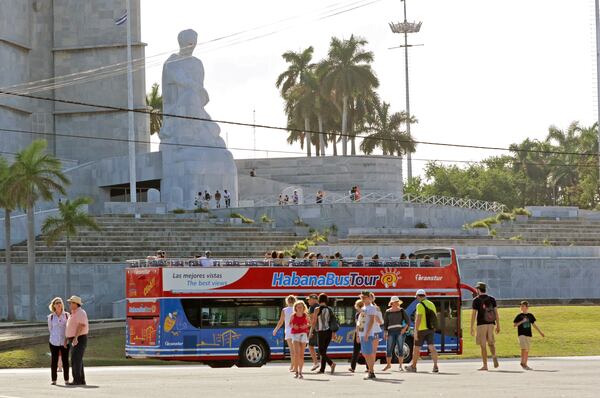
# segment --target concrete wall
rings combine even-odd
[[[14,244],[25,241],[27,238],[27,218],[26,214],[20,214],[11,217],[11,242]],[[35,231],[36,235],[41,233],[41,227],[46,218],[57,214],[59,210],[55,209],[39,211],[35,213]],[[3,216],[0,220],[1,229],[0,227],[0,250],[5,249],[5,241],[4,218]],[[1,214],[5,214],[3,210]],[[0,261],[4,261],[3,257]]]
[[[461,228],[463,224],[490,216],[492,212],[451,207],[417,205],[397,203],[339,203],[335,204],[271,206],[267,207],[241,208],[233,210],[257,221],[263,214],[267,214],[275,223],[279,227],[292,227],[295,219],[299,218],[314,228],[324,228],[335,224],[338,228],[341,235],[347,235],[349,227],[381,227],[413,228],[416,223],[423,222],[431,228]],[[225,218],[232,211],[228,209],[210,210],[219,217]]]
[[[36,318],[43,321],[48,313],[48,303],[57,296],[64,298],[74,294],[79,295],[82,299],[87,313],[90,318],[110,318],[112,314],[112,302],[125,298],[125,289],[124,264],[116,263],[105,263],[101,264],[72,264],[72,292],[65,292],[65,266],[58,264],[38,264],[36,268],[37,295]],[[27,319],[29,308],[27,265],[13,265],[13,269],[16,316],[20,319]],[[7,315],[6,299],[6,264],[0,264],[0,319],[5,319]]]
[[[316,191],[320,189],[329,192],[341,192],[348,193],[352,186],[359,185],[363,194],[370,192],[402,193],[402,163],[400,157],[366,156],[329,156],[325,157],[276,158],[264,159],[237,159],[238,175],[249,175],[251,169],[254,168],[258,177],[279,182],[289,186],[300,186],[309,187]],[[264,195],[279,193],[281,191],[271,192],[265,191]]]
[[[480,280],[488,283],[492,295],[499,299],[600,299],[600,286],[597,282],[600,278],[600,259],[578,258],[548,259],[515,258],[511,259],[460,259],[462,280],[472,286]],[[106,263],[102,264],[73,264],[73,292],[68,294],[79,294],[85,303],[84,307],[91,318],[107,318],[112,316],[113,302],[124,299],[125,291],[124,265],[117,263]],[[48,313],[47,305],[54,296],[65,297],[64,272],[65,266],[56,264],[41,264],[37,267],[36,279],[38,283],[36,317],[42,321]],[[26,265],[13,266],[17,318],[23,319],[27,317],[29,306],[27,275]],[[6,318],[6,272],[4,264],[0,264],[0,319]]]

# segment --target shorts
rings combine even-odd
[[[371,355],[375,354],[374,345],[375,337],[373,336],[368,336],[366,343],[363,336],[362,335],[360,339],[361,349],[361,353],[364,355]]]
[[[308,341],[308,345],[314,347],[318,346],[317,333],[313,331],[312,335],[310,336]]]
[[[284,331],[284,338],[285,340],[292,339],[291,328],[286,328]]]
[[[477,328],[476,340],[476,344],[481,346],[485,346],[486,344],[491,346],[495,345],[495,339],[494,332],[495,324],[485,324],[483,325],[478,325]]]
[[[520,348],[523,350],[530,350],[531,346],[532,337],[528,336],[520,335],[518,337],[520,345]]]
[[[293,334],[292,333],[291,338],[293,342],[308,343],[308,337],[307,333],[301,333],[297,334]]]
[[[434,345],[434,330],[432,329],[425,329],[427,330],[422,330],[418,331],[418,340],[415,341],[415,345],[418,347],[421,347],[425,341],[428,345]]]

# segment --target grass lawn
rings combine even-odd
[[[600,355],[600,344],[594,343],[600,340],[600,306],[547,306],[545,307],[532,307],[531,312],[536,316],[539,326],[547,336],[543,340],[534,329],[534,339],[531,356],[565,356]],[[124,331],[114,335],[95,338],[91,337],[85,355],[86,366],[133,365],[157,365],[180,364],[185,362],[152,360],[128,359],[124,358]],[[42,344],[26,348],[0,352],[0,368],[48,367],[50,362],[48,344]],[[512,327],[512,321],[519,311],[519,308],[500,308],[501,332],[497,337],[497,351],[500,357],[519,357],[520,351],[515,328]],[[464,352],[463,356],[444,356],[443,358],[454,359],[479,357],[479,347],[475,345],[475,338],[469,335],[469,325],[471,312],[468,308],[463,313]]]

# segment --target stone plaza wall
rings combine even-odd
[[[562,258],[558,259],[542,258],[504,258],[489,259],[470,258],[460,260],[462,281],[473,286],[478,280],[488,283],[492,295],[501,300],[517,300],[521,299],[540,300],[600,300],[600,286],[597,282],[600,278],[600,258]],[[116,263],[105,263],[101,264],[73,264],[73,294],[80,294],[85,304],[85,308],[90,318],[108,318],[112,316],[114,302],[125,299],[125,287],[124,264]],[[44,320],[48,312],[47,305],[54,296],[65,297],[64,273],[65,267],[59,264],[41,264],[37,267],[36,279],[38,283],[36,319]],[[16,314],[19,319],[27,319],[29,307],[27,269],[26,265],[13,266],[15,292]],[[0,264],[0,319],[5,319],[7,314],[6,299],[6,272],[4,264]]]

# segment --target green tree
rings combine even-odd
[[[27,215],[27,246],[30,304],[30,320],[35,320],[36,297],[35,270],[35,215],[34,210],[37,200],[49,201],[53,199],[53,193],[57,192],[64,195],[65,191],[64,186],[70,183],[61,170],[61,161],[46,153],[47,140],[34,140],[31,145],[17,153],[10,180],[10,194],[21,199],[20,206],[25,208]]]
[[[328,57],[323,63],[324,73],[322,81],[322,87],[326,94],[333,97],[341,110],[341,115],[342,152],[344,156],[348,153],[347,146],[350,100],[359,94],[369,92],[378,87],[379,82],[371,66],[374,57],[372,52],[363,50],[368,41],[353,35],[347,40],[341,40],[335,37],[331,39]]]
[[[0,208],[4,209],[5,250],[6,277],[7,295],[7,307],[8,309],[7,318],[10,322],[16,319],[14,308],[14,299],[13,274],[11,254],[11,215],[17,206],[17,202],[14,197],[9,193],[10,189],[10,182],[9,178],[11,174],[11,169],[5,159],[0,156]]]
[[[159,92],[159,83],[154,83],[151,88],[151,90],[146,96],[146,105],[148,106],[151,113],[150,116],[150,130],[151,134],[159,134],[162,125],[163,117],[162,119],[163,103],[162,96]]]
[[[68,200],[60,203],[58,207],[59,211],[59,215],[49,217],[45,220],[42,226],[42,232],[48,247],[52,247],[60,238],[65,237],[66,243],[65,259],[66,273],[66,282],[65,297],[71,296],[71,239],[77,235],[80,227],[86,227],[99,232],[100,228],[93,217],[88,214],[81,206],[92,204],[92,199],[85,197],[79,197],[72,201]]]

